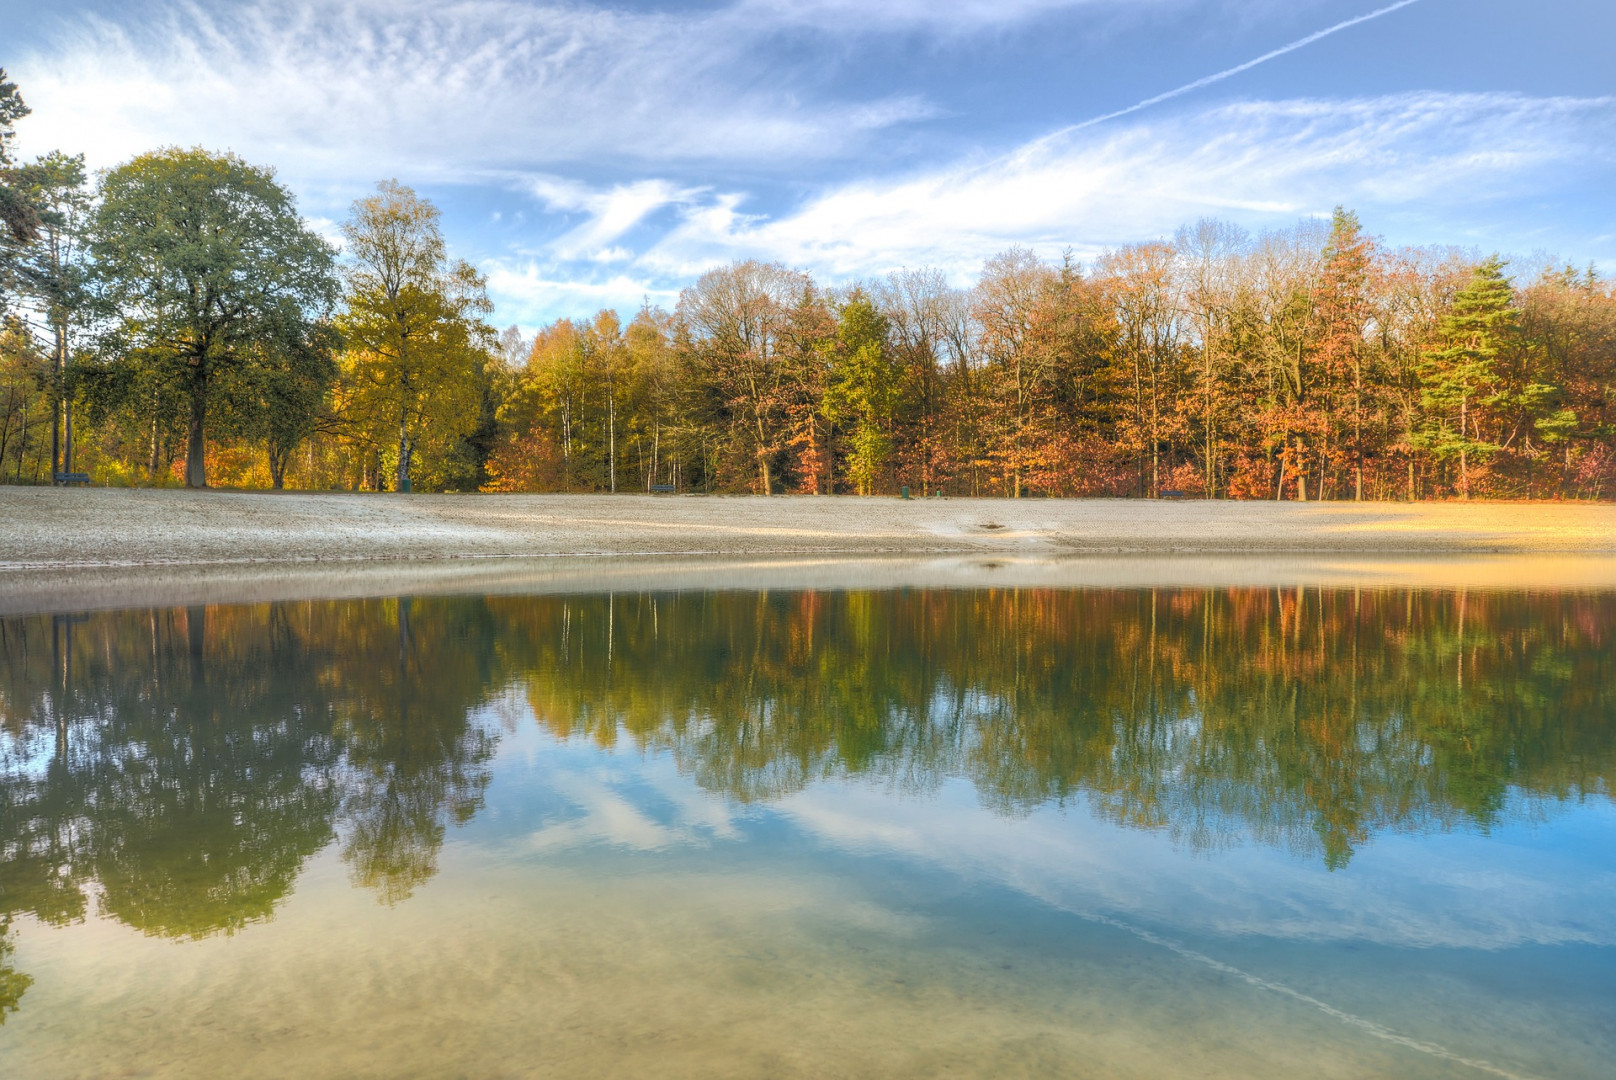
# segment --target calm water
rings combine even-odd
[[[692,593],[347,601],[126,611],[0,620],[0,1066],[5,1077],[200,1076],[1232,1076],[1610,1077],[1616,1042],[1616,593],[1223,589]]]

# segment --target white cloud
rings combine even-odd
[[[573,272],[547,271],[535,261],[522,262],[505,259],[491,259],[484,263],[490,295],[495,299],[501,324],[515,321],[529,331],[540,324],[562,316],[587,317],[602,309],[633,312],[648,300],[653,306],[672,307],[677,300],[679,288],[654,281],[646,277],[617,273],[599,280],[593,279],[592,267],[574,267]]]
[[[1499,94],[1412,93],[1355,99],[1234,103],[1192,111],[1189,98],[1106,123],[925,165],[901,129],[938,112],[929,98],[904,91],[832,96],[848,43],[872,33],[922,32],[937,36],[1034,23],[1064,8],[1101,33],[1110,20],[1159,18],[1182,7],[1215,10],[1206,27],[1233,25],[1280,0],[899,0],[870,6],[851,0],[744,0],[695,11],[634,11],[553,0],[254,0],[223,8],[179,0],[145,22],[81,19],[56,38],[7,61],[36,111],[21,130],[25,153],[59,145],[106,165],[165,142],[225,147],[281,168],[310,212],[334,218],[375,179],[391,175],[417,185],[457,183],[534,197],[537,207],[477,208],[476,220],[498,239],[455,237],[457,247],[488,268],[501,319],[525,322],[676,299],[679,288],[709,266],[750,255],[802,265],[830,283],[906,265],[938,264],[963,281],[995,250],[1022,243],[1052,257],[1069,245],[1084,257],[1114,244],[1158,235],[1201,215],[1229,216],[1252,228],[1353,205],[1375,229],[1416,221],[1419,239],[1531,248],[1566,244],[1551,232],[1565,214],[1522,213],[1520,198],[1552,199],[1571,182],[1589,188],[1611,172],[1612,102]],[[1588,228],[1575,258],[1615,255],[1608,230]],[[1587,193],[1563,199],[1571,209],[1588,205]]]
[[[1064,11],[1086,11],[1106,18],[1152,16],[1199,7],[1216,7],[1221,17],[1244,22],[1271,18],[1278,12],[1293,15],[1308,7],[1320,6],[1326,0],[872,0],[740,0],[735,7],[741,18],[815,27],[831,32],[908,31],[920,29],[949,36],[975,33],[987,28],[1018,24]]]
[[[548,246],[555,257],[562,260],[583,259],[599,262],[616,262],[632,256],[627,249],[608,246],[653,213],[671,204],[689,204],[703,194],[700,189],[682,188],[663,180],[647,180],[618,185],[602,192],[584,185],[555,178],[533,178],[527,185],[552,211],[587,213],[589,219]]]
[[[1432,217],[1452,216],[1494,200],[1553,187],[1556,171],[1611,167],[1616,105],[1611,99],[1540,99],[1507,94],[1416,93],[1349,101],[1310,100],[1242,103],[1123,126],[1063,132],[1027,143],[1007,154],[893,179],[860,179],[823,192],[793,211],[764,221],[738,213],[744,201],[732,195],[692,211],[639,260],[649,272],[684,278],[715,262],[746,255],[778,259],[835,278],[877,273],[902,265],[930,264],[969,274],[986,256],[1012,243],[1029,244],[1051,256],[1067,245],[1083,253],[1164,233],[1201,215],[1223,215],[1260,225],[1328,212],[1337,202],[1375,211],[1418,205]]]

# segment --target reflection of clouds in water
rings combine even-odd
[[[560,741],[528,724],[519,726],[510,753],[532,770],[544,770],[544,786],[567,803],[575,815],[546,824],[526,838],[533,852],[555,853],[602,843],[644,852],[741,839],[739,816],[778,815],[833,849],[878,859],[897,855],[939,866],[969,882],[1006,886],[1066,911],[1087,915],[1121,915],[1186,932],[1402,946],[1497,949],[1525,945],[1616,945],[1616,914],[1604,900],[1616,892],[1616,865],[1590,867],[1587,850],[1559,851],[1541,835],[1545,829],[1616,828],[1616,811],[1602,803],[1567,804],[1552,823],[1515,806],[1507,818],[1537,817],[1520,828],[1536,830],[1529,843],[1515,841],[1513,830],[1379,836],[1346,870],[1329,872],[1315,860],[1256,844],[1233,843],[1214,852],[1187,846],[1168,832],[1117,827],[1077,804],[1008,817],[983,806],[978,789],[967,780],[944,780],[932,796],[896,797],[882,778],[816,782],[778,802],[743,808],[699,788],[667,752],[640,753],[621,744],[606,757],[576,741]]]
[[[1524,945],[1616,945],[1616,911],[1605,901],[1616,892],[1616,870],[1589,868],[1585,852],[1558,854],[1536,836],[1532,847],[1510,842],[1507,829],[1486,837],[1463,833],[1416,838],[1382,837],[1345,871],[1328,872],[1316,864],[1256,845],[1208,854],[1187,851],[1162,834],[1122,829],[1094,819],[1083,810],[1044,809],[1014,821],[983,811],[970,784],[952,781],[934,801],[895,800],[860,784],[815,786],[782,802],[777,811],[826,844],[870,856],[900,855],[942,867],[969,880],[1003,885],[1078,914],[1121,915],[1190,932],[1404,946],[1496,949]],[[1558,824],[1570,828],[1584,815],[1616,828],[1616,812],[1592,803],[1570,811]]]
[[[531,733],[513,752],[531,768],[544,766],[546,787],[570,807],[573,815],[545,824],[525,837],[527,846],[534,852],[558,852],[595,844],[615,845],[643,852],[740,838],[729,804],[705,792],[680,775],[670,756],[664,753],[640,755],[620,750],[603,763],[600,752],[558,742],[531,723],[518,729],[518,738]]]

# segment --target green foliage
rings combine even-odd
[[[1505,401],[1498,369],[1499,356],[1522,313],[1513,306],[1513,288],[1503,274],[1504,263],[1496,255],[1475,268],[1471,280],[1456,294],[1438,326],[1439,347],[1429,351],[1419,369],[1422,382],[1421,399],[1430,416],[1416,441],[1439,461],[1457,460],[1460,467],[1460,490],[1466,497],[1470,492],[1469,465],[1499,450],[1498,444],[1487,441],[1481,433],[1482,412]],[[1531,387],[1527,392],[1539,397],[1546,388]]]
[[[847,462],[847,474],[853,479],[859,494],[868,494],[893,450],[892,427],[899,401],[903,372],[888,349],[889,321],[861,291],[841,306],[836,341],[837,348],[831,383],[825,394],[823,407],[827,417],[851,431],[851,446]]]
[[[11,241],[19,243],[31,242],[37,234],[38,214],[19,185],[12,169],[11,143],[15,135],[14,126],[16,121],[30,114],[32,110],[22,101],[17,84],[8,80],[4,69],[0,67],[0,224]]]
[[[17,1010],[24,995],[33,982],[32,977],[11,968],[7,962],[14,948],[11,939],[11,919],[7,916],[0,916],[0,1026],[4,1025],[7,1015]]]
[[[30,114],[31,110],[22,99],[17,84],[7,79],[5,70],[0,67],[0,167],[12,165],[10,144],[15,135],[14,126],[16,121]]]
[[[80,159],[57,154],[4,170],[5,187],[28,211],[27,237],[5,242],[0,291],[30,321],[36,347],[9,349],[10,429],[0,430],[0,480],[38,482],[65,460],[108,481],[167,483],[183,450],[186,477],[249,486],[447,490],[706,491],[895,493],[901,488],[975,495],[1192,495],[1239,498],[1605,497],[1616,490],[1616,289],[1592,270],[1556,269],[1530,284],[1510,281],[1496,258],[1476,267],[1450,252],[1385,250],[1344,207],[1331,219],[1253,238],[1228,223],[1203,220],[1169,241],[1123,246],[1086,267],[1013,248],[988,260],[970,289],[925,269],[835,291],[784,265],[745,261],[705,272],[669,312],[646,307],[626,326],[615,311],[553,323],[529,346],[514,328],[496,342],[483,276],[449,256],[437,208],[395,180],[355,203],[348,223],[342,311],[333,311],[332,251],[303,225],[274,176],[230,156],[165,149],[110,172],[93,197]],[[54,450],[68,427],[74,450]]]
[[[340,338],[330,323],[298,324],[273,326],[257,345],[252,362],[235,366],[221,378],[221,395],[231,431],[265,447],[273,488],[282,489],[290,456],[321,424],[327,395],[337,376],[335,356]]]
[[[213,415],[221,383],[280,355],[274,344],[301,339],[336,298],[332,250],[297,217],[292,197],[268,172],[230,155],[213,155],[201,150],[168,149],[143,155],[107,174],[102,183],[92,245],[95,285],[112,325],[103,346],[108,368],[90,376],[103,382],[102,399],[145,407],[148,391],[156,409],[177,403],[185,413],[188,484],[206,486],[204,442],[211,428],[225,428],[226,415]]]

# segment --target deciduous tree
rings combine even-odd
[[[93,230],[94,285],[112,320],[103,347],[113,366],[134,365],[177,392],[186,412],[186,483],[196,489],[207,486],[205,444],[221,379],[262,359],[267,344],[303,331],[328,310],[336,296],[332,249],[298,217],[292,196],[267,169],[252,166],[233,155],[173,148],[145,154],[110,172],[103,180]],[[131,386],[146,380],[123,379],[116,385]]]
[[[396,447],[395,472],[397,491],[410,492],[412,461],[425,438],[441,449],[476,429],[482,400],[480,389],[494,344],[493,330],[481,318],[491,310],[483,278],[469,263],[448,259],[437,207],[394,180],[379,184],[376,194],[356,201],[343,231],[347,242],[346,309],[338,323],[346,341],[345,372],[354,422],[381,446],[390,434]]]

